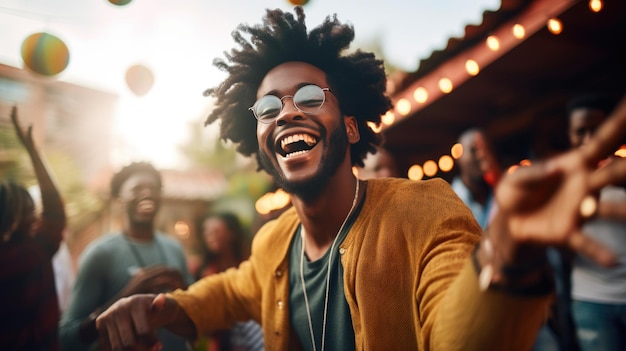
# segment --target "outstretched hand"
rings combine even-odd
[[[176,314],[177,304],[162,294],[142,294],[120,299],[96,319],[96,327],[99,333],[99,345],[106,350],[160,350],[162,346],[156,335],[156,330],[170,323]]]
[[[590,217],[581,214],[581,205],[584,199],[597,195],[600,189],[609,184],[624,183],[626,179],[626,159],[613,160],[610,164],[598,168],[598,164],[618,147],[626,134],[626,97],[618,106],[604,124],[599,128],[591,141],[582,147],[528,167],[520,167],[514,172],[503,177],[496,190],[496,199],[505,222],[505,227],[510,239],[517,245],[546,246],[564,246],[584,255],[602,265],[609,266],[615,263],[616,258],[610,250],[585,235],[581,230],[581,225]]]
[[[32,136],[32,126],[30,125],[25,129],[22,127],[18,117],[17,111],[17,107],[13,106],[11,110],[11,120],[17,135],[20,141],[28,151],[34,150],[35,145]]]

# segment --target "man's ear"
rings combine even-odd
[[[360,139],[360,135],[357,121],[355,117],[351,116],[345,116],[344,119],[348,140],[350,144],[354,144],[358,142]]]

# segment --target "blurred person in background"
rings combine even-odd
[[[0,283],[2,287],[0,293],[0,349],[13,351],[50,350],[59,350],[58,326],[60,313],[55,287],[52,259],[60,244],[66,224],[64,204],[55,184],[34,143],[32,135],[32,126],[24,131],[18,120],[17,107],[12,107],[11,118],[16,134],[29,155],[39,187],[42,210],[41,215],[37,217],[35,202],[25,187],[7,180],[0,181]]]
[[[229,212],[218,212],[206,216],[201,223],[199,240],[203,254],[200,265],[194,275],[196,280],[214,275],[238,266],[243,260],[248,258],[249,244],[242,225],[236,214]],[[216,332],[209,336],[202,339],[195,350],[218,351],[259,351],[264,349],[262,330],[258,322],[251,321],[235,323],[232,329]]]
[[[572,311],[581,350],[626,351],[626,215],[618,210],[626,205],[626,183],[606,185],[599,192],[598,197],[602,215],[591,220],[583,227],[583,231],[603,245],[612,248],[617,258],[617,264],[611,267],[603,267],[581,255],[574,255],[571,268],[571,287]],[[567,104],[568,120],[568,132],[571,148],[583,148],[591,141],[598,129],[616,107],[620,95],[609,93],[592,93],[573,97]],[[615,161],[616,156],[610,154],[597,165],[601,168]]]
[[[489,138],[485,132],[479,128],[472,128],[465,131],[459,136],[458,141],[463,147],[463,151],[461,156],[458,160],[459,174],[453,178],[451,185],[453,190],[470,209],[479,224],[483,229],[487,228],[496,211],[496,204],[494,200],[494,189],[497,182],[502,174],[502,170],[499,164],[497,154],[493,147]]]
[[[109,233],[95,240],[86,247],[79,260],[77,276],[69,306],[63,313],[60,328],[61,348],[69,351],[89,349],[97,339],[95,320],[99,314],[112,303],[123,297],[139,293],[159,293],[185,287],[194,280],[189,273],[181,244],[175,239],[155,229],[155,219],[160,206],[162,186],[161,174],[148,162],[135,162],[124,167],[111,179],[111,197],[120,204],[123,210],[124,223],[122,232]],[[185,340],[163,329],[158,335],[166,351],[189,350],[191,345]]]
[[[259,168],[271,174],[277,184],[291,196],[292,207],[276,219],[265,224],[254,237],[251,256],[237,267],[199,281],[184,290],[161,294],[139,294],[118,301],[96,319],[102,342],[114,348],[159,347],[154,330],[163,327],[191,339],[251,318],[261,322],[267,350],[529,350],[548,310],[553,293],[552,274],[545,258],[545,248],[552,245],[569,245],[603,265],[613,264],[613,254],[578,232],[588,212],[579,210],[587,196],[607,183],[626,180],[626,162],[615,162],[600,172],[588,166],[626,133],[626,101],[591,141],[589,149],[572,151],[509,173],[497,182],[498,213],[484,233],[472,215],[447,182],[439,178],[420,181],[398,178],[356,179],[352,169],[384,141],[367,124],[380,125],[382,116],[393,107],[386,93],[386,76],[383,64],[373,53],[348,49],[354,37],[354,28],[331,15],[309,31],[302,7],[295,7],[294,13],[268,9],[261,24],[241,24],[232,35],[238,45],[214,63],[229,75],[223,82],[205,93],[217,102],[205,123],[219,122],[221,139],[232,141],[242,155],[256,157]]]
[[[359,179],[365,180],[374,178],[395,177],[400,177],[400,171],[393,157],[386,149],[379,147],[375,153],[368,153],[367,157],[364,160],[364,167],[357,167],[358,175]]]

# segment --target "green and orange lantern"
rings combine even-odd
[[[69,62],[69,49],[63,41],[54,35],[44,32],[29,35],[23,42],[21,48],[21,55],[25,66],[33,72],[46,76],[53,76],[62,72],[67,66]]]

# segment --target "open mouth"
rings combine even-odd
[[[287,136],[279,140],[278,152],[282,157],[289,158],[294,157],[305,153],[310,150],[318,143],[318,139],[313,135],[302,133]]]
[[[141,200],[137,205],[137,210],[141,213],[151,213],[155,211],[155,202],[151,200]]]

